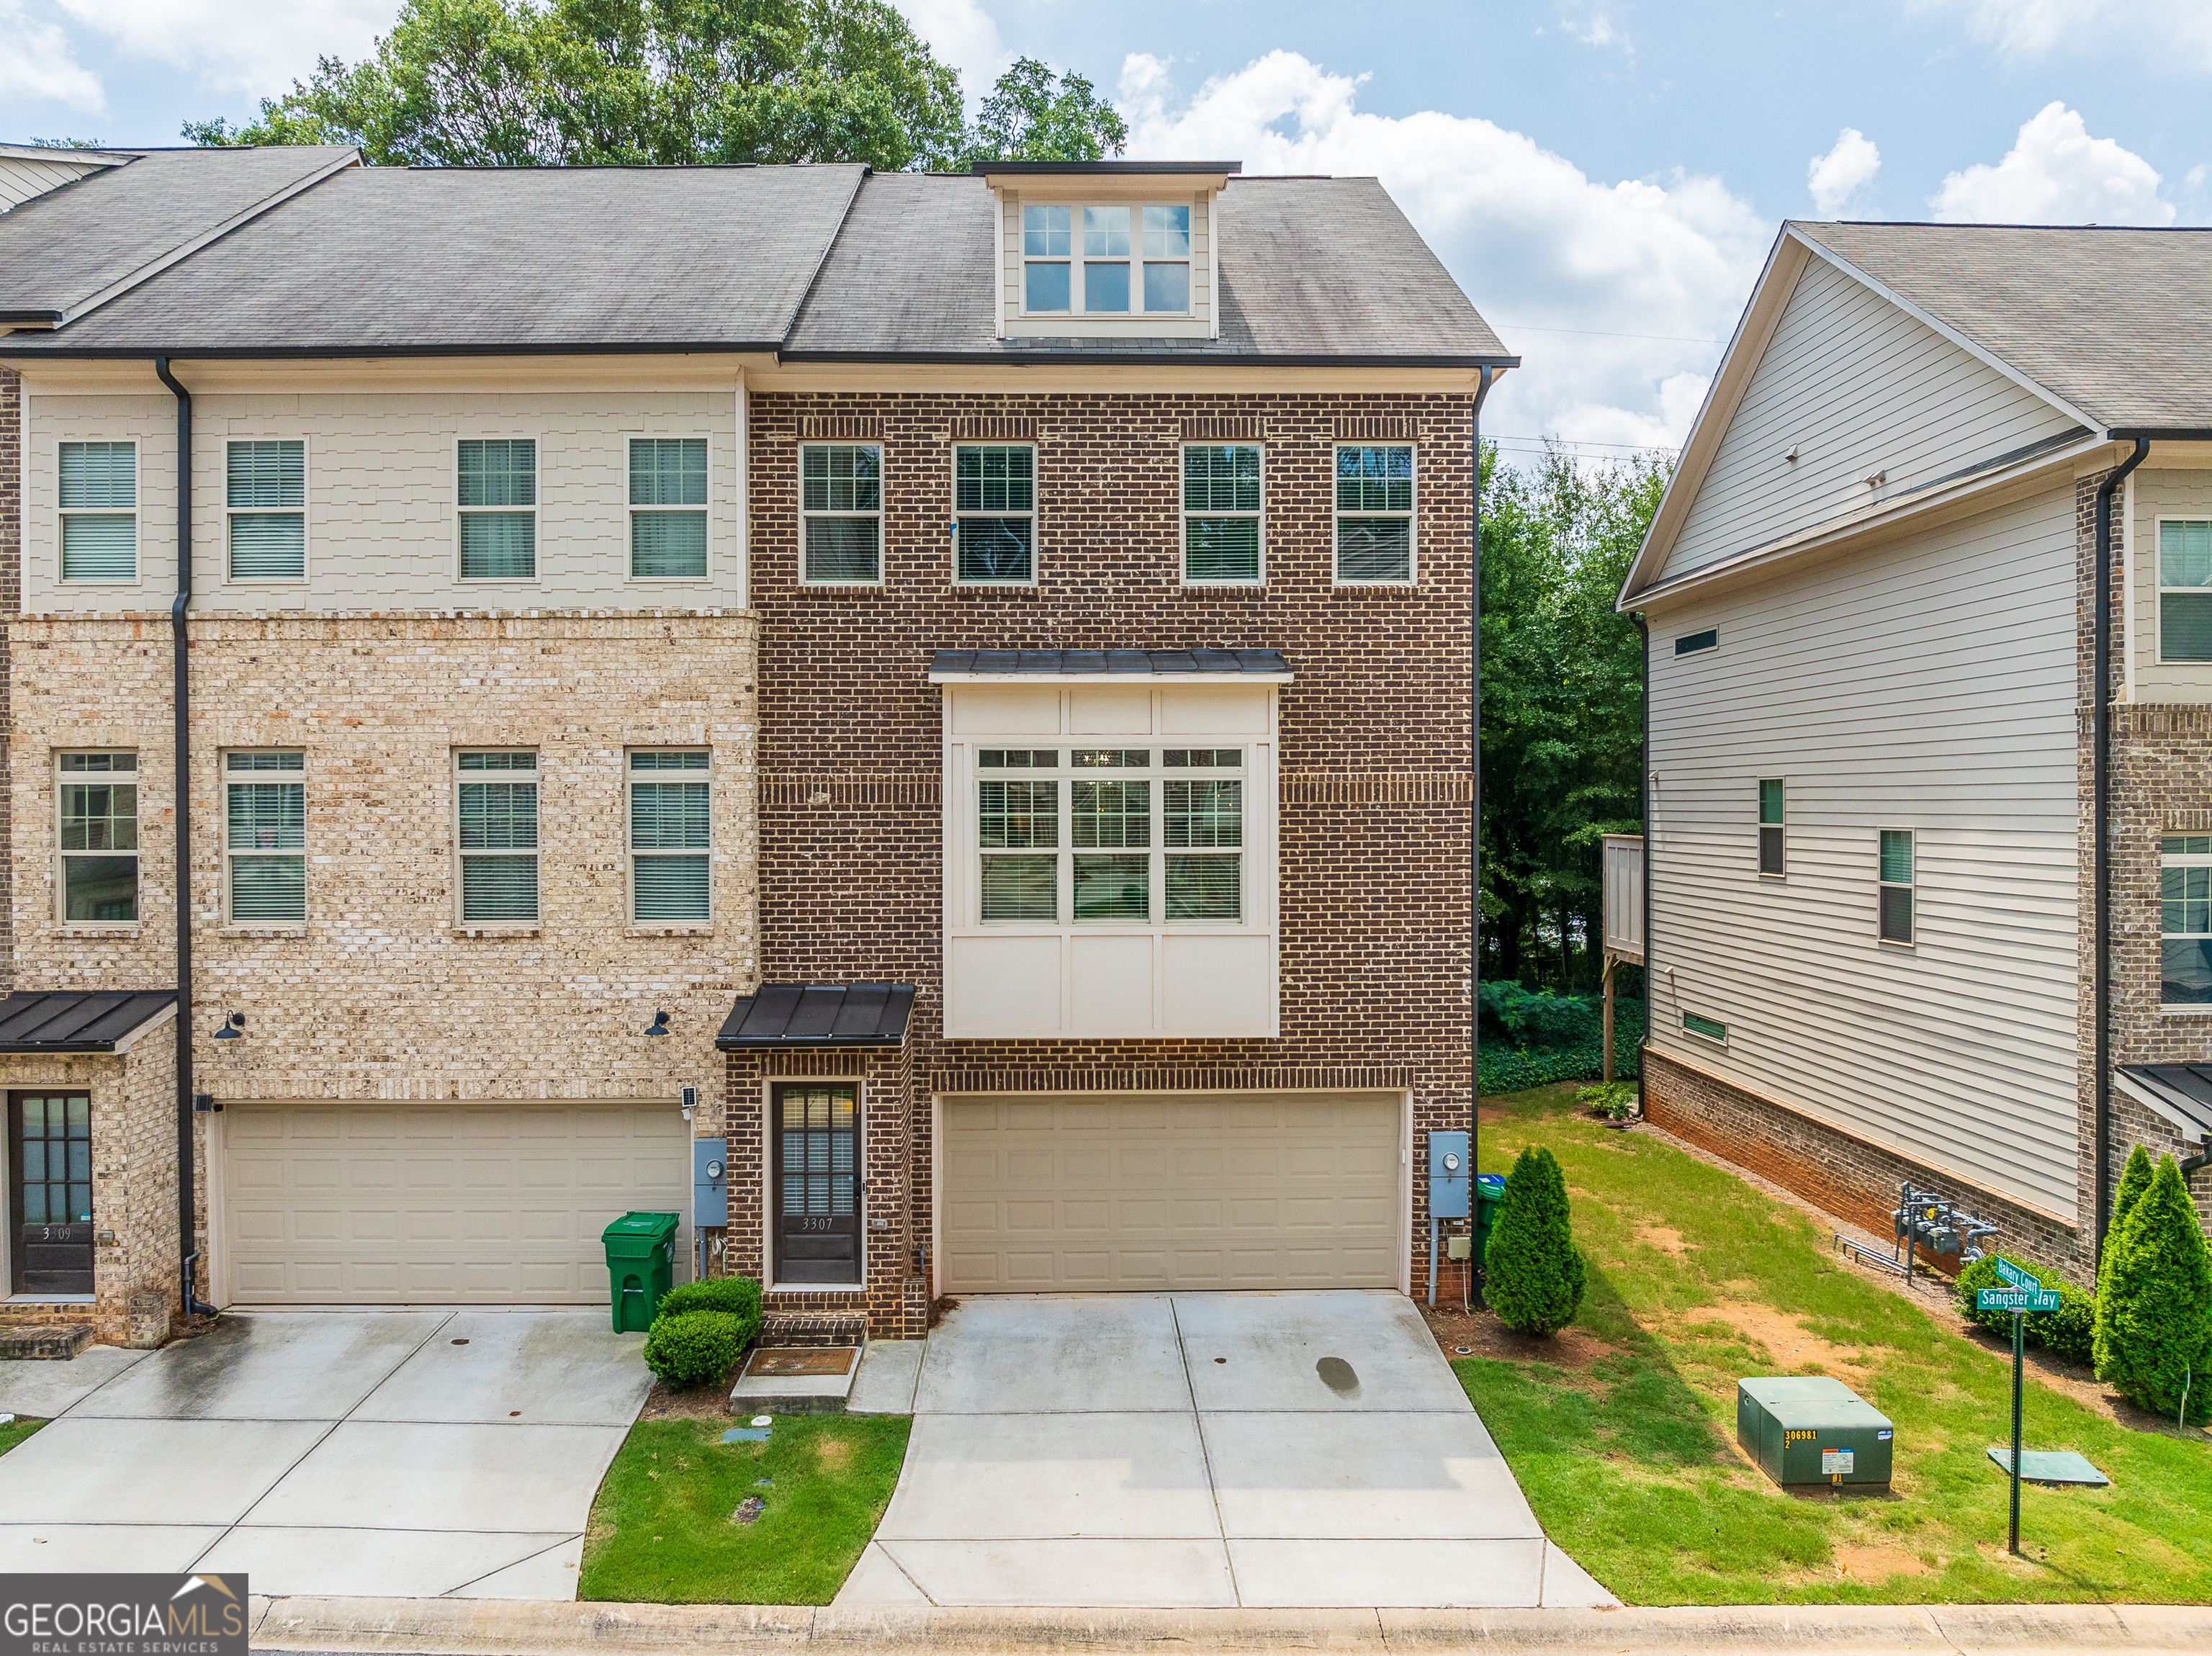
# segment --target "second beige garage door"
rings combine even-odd
[[[1395,1095],[953,1095],[940,1101],[942,1292],[1388,1288],[1398,1284],[1401,1101]]]
[[[684,1213],[677,1240],[676,1280],[689,1279],[690,1130],[674,1102],[532,1101],[424,1103],[229,1103],[222,1115],[222,1229],[229,1295],[240,1304],[432,1303],[606,1304],[609,1288],[601,1234],[608,1222],[633,1209]]]

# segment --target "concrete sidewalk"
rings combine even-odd
[[[1199,1652],[1329,1652],[1331,1656],[1438,1656],[1460,1650],[1492,1656],[1582,1652],[1616,1656],[2128,1656],[2129,1653],[2202,1653],[2212,1649],[2212,1610],[2191,1606],[1775,1606],[1672,1609],[1428,1611],[854,1610],[386,1598],[256,1598],[252,1645],[257,1653],[357,1653],[413,1656],[568,1656],[569,1652],[659,1656],[676,1651],[812,1647],[865,1649],[872,1656],[1107,1656]]]

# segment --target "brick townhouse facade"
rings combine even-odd
[[[81,152],[76,178],[0,215],[0,588],[6,603],[10,995],[0,1005],[0,1079],[9,1100],[6,1318],[130,1337],[201,1298],[216,1305],[603,1301],[598,1229],[627,1208],[681,1210],[681,1267],[759,1275],[777,1312],[915,1333],[935,1295],[1036,1289],[1410,1285],[1425,1265],[1422,1137],[1468,1122],[1469,630],[1474,421],[1484,388],[1514,361],[1371,180],[1241,179],[1231,163],[1108,164],[921,178],[838,166],[458,173],[362,168],[349,151]]]

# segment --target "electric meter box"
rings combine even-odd
[[[1745,1378],[1738,1386],[1738,1443],[1778,1485],[1888,1485],[1893,1475],[1893,1423],[1839,1381],[1826,1376]]]

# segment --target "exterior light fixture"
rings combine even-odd
[[[665,1037],[670,1034],[667,1027],[671,1016],[666,1010],[656,1010],[652,1024],[643,1032],[647,1036]]]
[[[232,1011],[227,1015],[223,1022],[212,1039],[219,1040],[234,1040],[241,1038],[241,1031],[246,1021],[242,1012]]]

